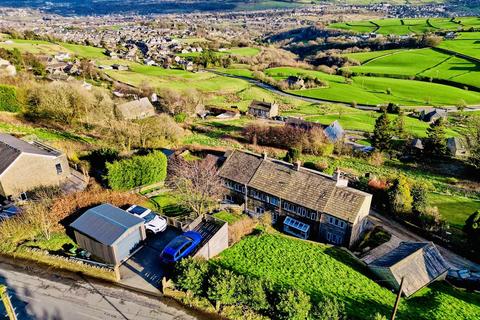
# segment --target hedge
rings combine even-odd
[[[106,164],[107,172],[106,178],[108,182],[109,187],[115,190],[126,190],[159,182],[164,181],[167,173],[167,158],[161,151],[156,151],[144,156],[134,156],[130,158]]]
[[[0,85],[0,111],[17,112],[20,110],[20,105],[17,98],[17,94],[16,87],[12,86],[4,85]]]

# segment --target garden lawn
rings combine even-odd
[[[177,199],[170,193],[164,193],[149,199],[149,204],[146,206],[152,209],[160,211],[163,214],[169,217],[181,216],[189,213],[189,210],[177,204]]]
[[[211,262],[240,273],[271,281],[275,286],[298,288],[311,295],[314,302],[323,296],[334,297],[345,303],[350,319],[371,319],[376,312],[389,316],[396,296],[390,291],[369,278],[369,273],[361,264],[346,252],[338,248],[296,239],[281,235],[262,234],[258,236],[248,236],[232,247],[222,252],[220,256]],[[443,283],[438,283],[423,289],[410,299],[401,301],[397,316],[399,320],[405,319],[432,320],[436,319],[453,320],[475,319],[480,313],[480,296],[476,294],[463,292],[452,288]]]
[[[449,222],[453,226],[461,229],[464,225],[467,218],[473,213],[477,210],[480,210],[480,200],[472,199],[464,197],[432,193],[428,195],[432,205],[438,207],[441,216]]]
[[[238,221],[242,219],[242,215],[239,215],[225,211],[223,211],[213,214],[214,217],[222,220],[227,222],[227,223],[231,225]]]

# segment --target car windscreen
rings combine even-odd
[[[139,206],[134,207],[133,209],[129,210],[130,212],[134,214],[139,215],[143,214],[147,209]]]
[[[149,222],[153,220],[157,217],[157,215],[151,212],[151,213],[148,214],[144,217],[142,218],[147,222]]]

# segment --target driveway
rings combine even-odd
[[[148,293],[158,294],[160,291],[162,278],[167,270],[164,269],[165,266],[160,263],[159,256],[164,247],[174,238],[181,233],[181,231],[169,226],[166,231],[155,235],[148,235],[145,246],[135,254],[120,267],[121,284],[138,289]]]

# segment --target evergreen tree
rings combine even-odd
[[[465,233],[470,237],[470,238],[475,239],[480,242],[480,210],[477,210],[477,211],[470,215],[468,219],[466,220],[464,228]]]
[[[442,156],[446,154],[447,150],[447,143],[445,121],[443,118],[440,118],[430,124],[430,126],[427,130],[427,139],[425,145],[425,153],[436,156]]]
[[[394,129],[397,136],[401,139],[406,139],[407,137],[407,135],[405,129],[405,114],[401,109],[398,114],[398,116],[395,120],[394,125]]]
[[[390,120],[386,111],[384,108],[382,114],[378,117],[376,121],[372,139],[372,146],[379,151],[385,151],[387,152],[391,150],[392,144],[393,132]]]

